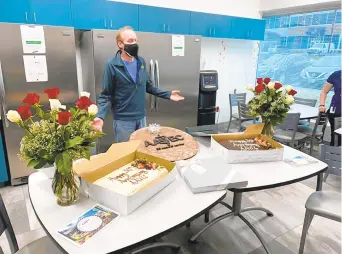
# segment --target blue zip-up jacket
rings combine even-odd
[[[121,53],[117,53],[115,57],[106,63],[104,72],[103,83],[103,89],[99,95],[97,104],[99,109],[97,116],[98,117],[104,120],[110,107],[112,110],[114,120],[122,120],[126,121],[143,119],[146,115],[146,105],[145,98],[146,92],[164,99],[170,99],[171,92],[165,91],[159,88],[153,86],[146,68],[145,60],[141,57],[137,56],[137,82],[134,82],[127,70],[121,58]]]

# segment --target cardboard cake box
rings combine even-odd
[[[136,151],[139,146],[141,141],[132,141],[130,142],[118,143],[111,146],[106,153],[104,153],[92,156],[89,161],[87,160],[83,160],[74,164],[73,169],[76,174],[81,177],[81,193],[95,200],[101,204],[110,208],[122,214],[128,215],[168,185],[174,181],[177,173],[175,168],[175,164],[166,160],[147,154]],[[113,191],[98,185],[94,184],[95,181],[128,164],[139,158],[144,158],[165,167],[169,172],[166,176],[160,177],[152,182],[142,189],[130,195],[124,195]]]
[[[221,156],[229,163],[237,163],[260,162],[275,161],[279,161],[283,160],[284,148],[283,146],[269,137],[261,134],[264,124],[250,124],[247,128],[243,133],[229,134],[222,134],[212,135],[211,140],[211,148],[214,153]],[[252,151],[244,150],[234,150],[228,149],[221,145],[218,141],[225,140],[236,140],[253,139],[257,137],[267,141],[272,145],[273,149],[265,150],[250,150]]]

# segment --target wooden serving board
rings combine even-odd
[[[153,155],[171,161],[185,160],[190,158],[196,155],[198,151],[199,146],[197,141],[190,135],[180,130],[168,127],[161,127],[159,134],[151,134],[148,132],[148,128],[143,128],[136,131],[131,135],[130,140],[140,140],[142,141],[137,151]],[[162,144],[157,141],[162,139],[164,142]],[[147,142],[149,142],[147,147],[146,144]]]

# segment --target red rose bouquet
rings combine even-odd
[[[23,101],[24,104],[16,110],[11,110],[7,113],[7,117],[10,121],[15,123],[25,130],[25,134],[21,140],[19,157],[28,163],[28,166],[37,169],[42,168],[50,164],[56,166],[56,171],[53,182],[53,189],[58,198],[59,204],[71,204],[78,198],[78,178],[73,175],[72,166],[74,159],[90,159],[90,151],[97,139],[103,136],[103,133],[92,128],[92,123],[97,113],[97,106],[89,99],[89,93],[83,92],[76,103],[76,107],[72,107],[68,110],[58,99],[59,92],[59,88],[51,88],[44,91],[49,98],[50,110],[44,110],[40,102],[40,95],[33,93],[27,94]]]
[[[265,125],[262,133],[269,136],[273,136],[274,130],[274,126],[280,123],[282,123],[290,109],[290,107],[294,102],[294,95],[298,93],[290,86],[286,86],[285,90],[280,82],[272,82],[270,78],[257,78],[257,83],[255,87],[249,85],[247,89],[254,93],[254,97],[250,100],[248,104],[250,109],[248,114],[254,117],[261,117],[262,121]]]

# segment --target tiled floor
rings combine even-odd
[[[314,178],[302,182],[270,190],[246,193],[243,199],[243,206],[261,206],[266,207],[274,213],[275,217],[268,217],[262,212],[256,211],[245,213],[246,218],[255,226],[266,241],[273,254],[293,254],[298,252],[300,238],[305,210],[304,205],[307,198],[315,189],[316,179]],[[164,237],[163,240],[182,244],[182,249],[180,253],[195,254],[261,254],[265,253],[259,241],[247,226],[238,217],[230,217],[218,223],[203,234],[198,240],[197,244],[189,244],[187,239],[204,225],[203,216],[193,222],[190,228],[181,228]],[[18,243],[21,247],[45,235],[43,230],[36,218],[29,199],[27,185],[15,187],[6,187],[0,189],[2,195],[17,237]],[[341,224],[324,218],[315,217],[310,228],[305,249],[305,254],[336,254],[341,253]],[[323,186],[323,190],[333,190],[341,192],[341,177],[330,175],[327,182]],[[225,207],[218,205],[211,213],[211,219],[228,211]],[[6,238],[3,234],[0,238],[0,245],[3,249],[5,254],[10,253]],[[229,192],[225,200],[231,204],[233,195]],[[170,253],[166,250],[145,253]]]

